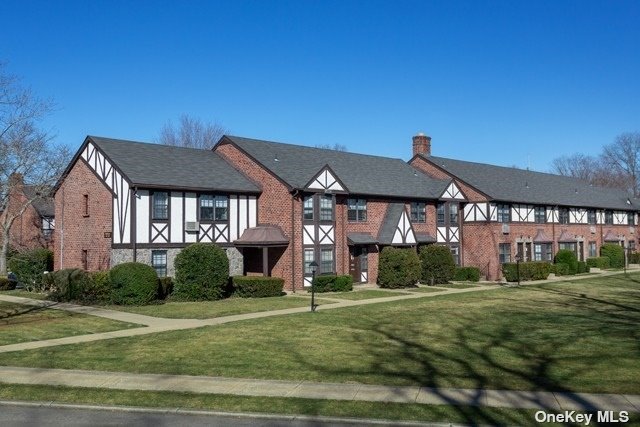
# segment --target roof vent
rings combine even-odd
[[[277,156],[278,155],[274,156],[274,160],[275,162],[279,162],[279,160]]]
[[[528,190],[529,186],[528,182],[525,182],[525,188],[527,188]]]
[[[576,187],[575,192],[577,194],[578,194],[578,190]]]

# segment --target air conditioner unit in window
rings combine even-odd
[[[509,224],[502,224],[502,233],[505,234],[509,234],[510,232],[510,228]]]
[[[196,221],[186,221],[185,224],[185,231],[188,232],[197,232],[199,228],[199,223]]]
[[[591,234],[595,234],[596,232],[596,227],[594,226],[590,226],[590,232]]]

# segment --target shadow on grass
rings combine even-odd
[[[15,308],[8,309],[4,309],[0,308],[0,321],[6,320],[24,315],[31,313],[35,313],[44,311],[48,307],[44,306],[34,306],[16,305]]]

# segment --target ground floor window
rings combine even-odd
[[[553,261],[553,254],[552,243],[534,243],[534,261]]]
[[[451,249],[450,250],[456,265],[459,266],[460,264],[460,258],[459,247],[457,246],[453,246],[449,248]]]
[[[510,243],[500,243],[499,246],[499,261],[501,264],[511,262],[511,247]]]
[[[311,264],[314,260],[314,249],[305,249],[304,252],[304,273],[307,275],[312,275],[312,271]]]
[[[577,244],[574,242],[562,242],[564,243],[559,243],[559,249],[562,250],[569,250],[575,253],[577,253]]]
[[[151,257],[151,264],[154,269],[159,277],[167,277],[167,250],[153,250]]]
[[[321,249],[320,253],[321,257],[320,268],[320,273],[323,274],[334,273],[333,260],[333,249]]]
[[[595,241],[590,241],[589,244],[588,248],[589,254],[588,256],[591,257],[597,257],[597,246]]]

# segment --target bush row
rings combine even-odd
[[[250,298],[255,298],[279,296],[283,295],[284,279],[273,277],[251,276],[233,276],[232,281],[235,295],[239,297]]]
[[[42,281],[42,272],[53,270],[53,254],[50,250],[42,248],[36,249],[14,254],[8,261],[8,269],[16,275],[27,291],[32,291],[41,292],[43,284]]]
[[[608,257],[610,262],[610,268],[623,268],[625,261],[624,249],[622,246],[615,244],[603,244],[600,249],[600,253],[601,257]]]
[[[546,280],[552,270],[552,266],[549,262],[536,261],[531,262],[523,262],[519,263],[519,275],[521,281],[538,280]],[[518,267],[517,263],[504,263],[502,266],[502,272],[505,279],[509,282],[514,282],[518,280]]]
[[[403,249],[391,247],[386,247],[381,251],[379,260],[378,283],[381,288],[402,288],[415,286],[421,276],[421,263],[417,253],[412,249]]]
[[[606,269],[610,268],[610,260],[608,257],[604,256],[602,257],[595,257],[587,258],[586,262],[587,266],[593,268]]]
[[[351,291],[353,288],[353,279],[351,275],[323,275],[315,277],[313,282],[314,292],[340,292]]]
[[[454,278],[455,281],[463,281],[478,282],[480,279],[480,269],[476,267],[456,267]]]

